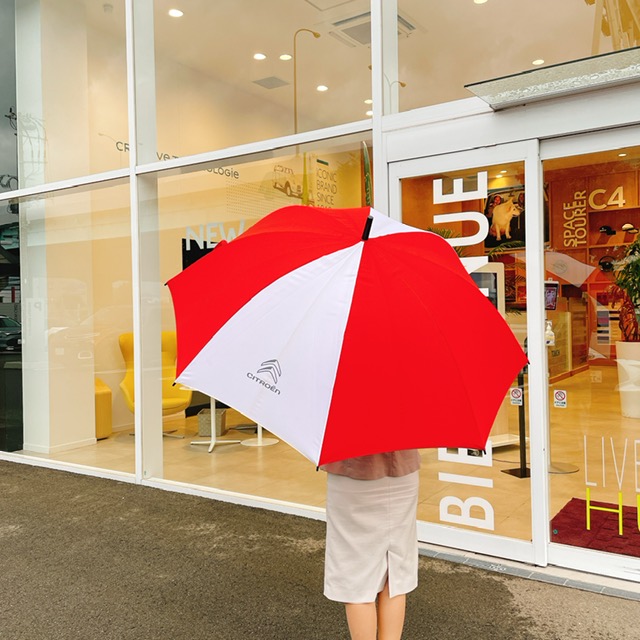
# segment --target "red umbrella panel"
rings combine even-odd
[[[450,246],[441,236],[404,225],[370,208],[336,209],[293,206],[274,211],[229,243],[225,242],[168,282],[174,304],[178,344],[178,381],[228,404],[292,445],[316,464],[392,450],[431,447],[484,448],[495,416],[515,376],[526,365],[526,357],[504,319],[477,287]]]

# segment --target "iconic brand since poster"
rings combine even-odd
[[[318,168],[316,171],[316,184],[317,202],[318,206],[332,207],[336,205],[335,198],[338,192],[337,176],[337,172],[326,168]]]

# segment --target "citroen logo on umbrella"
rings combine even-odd
[[[274,384],[278,384],[277,383],[282,374],[281,368],[279,363],[277,359],[271,359],[261,363],[261,365],[257,372],[262,373],[268,374],[272,379]]]

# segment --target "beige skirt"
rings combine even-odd
[[[347,603],[373,603],[388,579],[390,597],[411,592],[417,585],[418,557],[416,523],[416,515],[419,481],[419,471],[400,477],[387,477],[376,480],[357,480],[344,476],[329,473],[327,489],[327,521],[324,595],[331,600]]]

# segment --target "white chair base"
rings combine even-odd
[[[255,447],[268,446],[277,444],[280,440],[273,438],[263,437],[262,432],[263,430],[260,424],[257,427],[257,438],[246,439],[241,442],[242,445]]]
[[[208,445],[208,453],[212,452],[217,444],[237,444],[242,442],[241,440],[217,439],[216,435],[215,404],[215,399],[211,397],[210,401],[211,413],[210,411],[211,419],[211,433],[210,440],[196,441],[191,441],[190,445]]]

